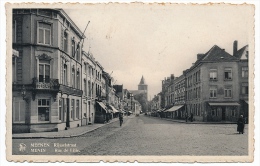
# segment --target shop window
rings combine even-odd
[[[61,97],[59,100],[59,120],[62,121],[63,121],[63,100]]]
[[[224,90],[224,97],[227,98],[231,98],[232,96],[232,91],[231,87],[226,87]]]
[[[210,80],[217,80],[217,70],[215,69],[210,69]]]
[[[48,99],[38,99],[38,121],[43,121],[41,122],[45,121],[49,121],[49,116],[50,104],[50,100]]]
[[[216,98],[217,96],[217,87],[215,86],[211,86],[210,89],[210,98]]]
[[[76,100],[76,118],[79,119],[79,100]]]
[[[71,102],[71,119],[74,119],[75,115],[74,108],[74,102],[75,104],[74,99],[72,99]]]
[[[242,76],[243,78],[247,78],[248,76],[248,67],[242,67]]]
[[[43,44],[50,45],[51,43],[51,25],[46,23],[38,23],[38,43]]]
[[[25,105],[26,107],[25,102],[26,101],[22,100],[20,101],[14,101],[13,108],[13,121],[16,122],[20,122],[18,123],[25,122]]]
[[[224,77],[225,80],[232,80],[232,69],[230,68],[225,68]]]
[[[40,60],[39,67],[39,82],[44,82],[49,83],[50,81],[50,64],[44,63],[43,64]]]

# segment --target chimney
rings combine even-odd
[[[197,54],[197,60],[201,58],[204,54]]]
[[[171,74],[171,80],[174,80],[174,74]]]
[[[236,39],[233,44],[233,56],[235,56],[236,55],[238,43]]]

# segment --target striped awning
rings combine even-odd
[[[184,106],[185,105],[177,105],[179,106],[174,106],[167,110],[165,111],[168,112],[172,112],[176,111]]]
[[[102,102],[98,102],[97,100],[97,102],[101,107],[103,109],[107,112],[105,113],[109,113],[109,112],[106,107],[104,103]]]

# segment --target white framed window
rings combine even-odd
[[[47,45],[51,45],[51,24],[44,23],[42,22],[38,22],[38,43]]]
[[[230,68],[225,68],[224,75],[224,79],[227,80],[232,80],[232,69]]]
[[[217,96],[217,87],[215,86],[210,86],[210,98],[216,98]]]
[[[13,122],[18,123],[24,123],[25,121],[25,110],[26,104],[24,100],[19,100],[21,101],[14,101],[13,106]]]
[[[38,99],[38,121],[40,122],[49,121],[50,111],[50,99]]]
[[[44,63],[40,61],[39,66],[39,82],[43,82],[48,83],[50,82],[50,64],[48,63]]]
[[[232,87],[225,87],[224,90],[224,97],[227,98],[231,98],[232,96]]]
[[[217,69],[210,69],[210,80],[217,80]]]
[[[248,76],[248,67],[242,67],[242,76],[243,78],[247,78]]]

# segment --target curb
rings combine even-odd
[[[16,136],[11,138],[14,139],[41,139],[39,138],[49,139],[64,138],[70,138],[75,137],[91,132],[100,128],[104,126],[118,121],[119,120],[113,120],[115,121],[111,121],[107,123],[106,123],[103,125],[96,128],[94,128],[90,130],[82,132],[78,134],[67,136],[48,136],[50,137],[46,136],[39,136],[33,137],[34,136],[30,137]]]

